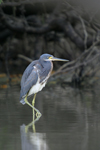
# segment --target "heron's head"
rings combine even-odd
[[[52,55],[48,54],[44,54],[40,56],[40,59],[43,61],[70,61],[66,59],[57,58]]]

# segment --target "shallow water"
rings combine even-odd
[[[37,94],[35,107],[41,111],[42,115],[39,120],[32,124],[29,124],[33,121],[32,110],[28,105],[23,105],[19,102],[19,98],[20,86],[13,86],[6,89],[0,90],[0,150],[39,150],[61,150],[65,149],[70,150],[100,150],[100,102],[99,89],[82,89],[74,88],[66,86],[67,87],[60,87],[59,85],[52,87],[47,87]],[[30,103],[32,98],[29,99]],[[29,129],[27,125],[30,125]]]

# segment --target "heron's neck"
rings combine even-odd
[[[51,70],[51,72],[53,68],[53,64],[52,61],[41,61],[40,59],[40,62],[42,66],[44,69],[45,70],[46,69],[47,70]]]

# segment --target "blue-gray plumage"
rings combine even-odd
[[[29,64],[29,65],[24,72],[21,80],[21,85],[20,98],[20,102],[23,104],[27,103],[29,105],[35,110],[36,110],[39,115],[41,113],[33,106],[27,101],[27,97],[33,94],[35,94],[40,91],[42,90],[42,89],[45,85],[48,79],[49,78],[53,68],[53,64],[52,61],[67,61],[69,60],[57,58],[49,54],[44,54],[40,56],[39,60],[36,60]],[[35,100],[35,96],[33,100],[34,102]]]

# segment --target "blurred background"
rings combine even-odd
[[[0,3],[0,149],[7,150],[11,150],[15,149],[22,150],[33,150],[31,149],[40,150],[57,150],[67,149],[70,150],[91,150],[93,149],[100,150],[100,91],[99,93],[100,85],[100,10],[99,8],[100,4],[99,0],[76,1],[72,0],[6,0],[2,0]],[[26,67],[34,60],[38,59],[43,53],[48,53],[60,58],[68,59],[69,63],[58,62],[54,62],[54,70],[45,88],[37,94],[36,103],[35,107],[42,113],[42,117],[36,122],[32,124],[32,111],[30,107],[25,105],[20,104],[19,100],[20,90],[20,83],[21,77]],[[26,126],[30,124],[29,128],[26,133]],[[32,97],[29,100],[31,103]]]

